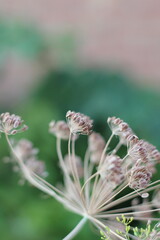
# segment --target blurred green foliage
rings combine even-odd
[[[160,148],[160,125],[159,121],[160,117],[160,98],[159,94],[148,89],[138,87],[131,82],[119,72],[111,72],[105,69],[89,69],[71,68],[69,69],[51,70],[40,80],[41,84],[32,90],[27,99],[19,104],[16,109],[9,109],[13,112],[22,116],[29,128],[29,130],[25,133],[15,136],[16,139],[23,138],[27,138],[34,142],[34,145],[40,149],[39,158],[45,161],[49,172],[48,180],[54,184],[62,180],[62,176],[58,166],[58,161],[55,146],[55,138],[48,133],[48,123],[53,119],[64,119],[67,110],[72,110],[79,111],[91,116],[95,120],[94,129],[101,132],[106,138],[109,137],[110,131],[106,123],[107,117],[115,115],[120,117],[130,124],[139,137],[146,139]],[[53,199],[47,197],[38,190],[32,187],[27,183],[23,186],[19,186],[18,183],[20,176],[12,171],[12,164],[5,164],[1,160],[0,165],[0,224],[1,240],[61,240],[77,224],[80,218],[69,212]],[[47,45],[42,36],[35,28],[20,24],[16,25],[1,21],[0,24],[0,51],[2,59],[10,48],[26,57],[38,57],[41,52],[45,51]],[[99,239],[99,232],[96,236],[92,227],[85,226],[75,239],[79,240],[84,239]],[[64,49],[68,49],[72,50],[73,39],[65,35],[64,41],[58,41],[59,38],[55,38],[55,47],[58,42],[61,50],[64,43]],[[86,137],[82,137],[78,140],[76,149],[79,155],[83,156],[86,146]],[[0,155],[1,159],[8,154],[8,148],[2,136]],[[64,144],[64,152],[66,148],[66,144]],[[4,105],[0,107],[4,110]]]
[[[45,41],[41,33],[36,28],[21,22],[15,22],[0,20],[0,59],[3,60],[8,52],[9,51],[15,51],[16,53],[28,58],[35,58],[41,52],[45,50]]]
[[[112,72],[102,69],[74,69],[70,70],[63,70],[50,72],[44,81],[42,81],[42,85],[38,87],[37,93],[33,92],[33,97],[42,101],[45,101],[48,106],[54,104],[54,109],[57,109],[63,119],[67,110],[69,109],[83,112],[91,116],[95,121],[95,123],[100,131],[105,131],[106,127],[106,120],[108,116],[118,116],[128,122],[139,136],[148,139],[156,145],[160,146],[159,138],[160,132],[159,124],[160,114],[160,99],[159,92],[156,92],[149,89],[141,88],[135,85],[119,72]]]

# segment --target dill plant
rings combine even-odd
[[[136,220],[154,221],[160,219],[153,217],[151,213],[160,211],[159,186],[160,179],[152,182],[152,176],[156,170],[156,165],[160,163],[160,152],[151,144],[144,140],[138,138],[128,124],[119,118],[113,117],[108,118],[107,122],[111,130],[111,135],[107,141],[98,133],[93,131],[93,121],[86,115],[72,111],[68,111],[66,115],[66,121],[52,121],[49,125],[49,132],[56,137],[56,146],[59,163],[60,168],[63,174],[64,184],[58,188],[54,186],[46,180],[47,174],[44,163],[37,158],[37,150],[29,140],[23,139],[17,142],[11,142],[10,136],[26,131],[27,127],[21,117],[14,114],[4,113],[0,114],[0,130],[5,136],[11,151],[10,161],[19,169],[21,176],[31,184],[60,202],[64,207],[78,215],[82,216],[81,220],[75,227],[63,240],[69,240],[74,238],[88,220],[102,233],[104,238],[109,239],[139,239],[140,234],[138,229],[134,229],[134,235],[129,233],[130,229],[130,223],[133,218]],[[138,196],[144,199],[148,199],[149,191],[156,190],[153,200],[146,203],[144,211],[143,204],[138,208],[134,205],[129,206],[122,208],[118,208],[119,205]],[[77,141],[81,134],[88,136],[88,144],[83,161],[77,154],[75,147]],[[61,149],[62,141],[68,141],[68,153],[64,156]],[[122,158],[117,154],[122,145],[126,145],[126,155]],[[115,136],[119,139],[118,144],[112,149],[110,149],[110,143]],[[130,192],[126,194],[124,189],[130,189]],[[148,219],[146,213],[150,214]]]

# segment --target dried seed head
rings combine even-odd
[[[37,148],[34,148],[32,142],[26,139],[21,139],[21,140],[17,142],[13,148],[16,155],[19,159],[21,159],[28,169],[41,176],[45,176],[44,177],[48,174],[47,173],[45,170],[45,165],[43,161],[37,160],[37,155],[39,151]]]
[[[135,165],[131,170],[131,172],[129,180],[129,187],[133,189],[145,189],[149,184],[150,180],[152,176],[152,174],[148,169],[146,166],[137,166]]]
[[[141,140],[139,141],[131,147],[130,146],[128,150],[128,154],[134,161],[135,163],[138,159],[139,160],[144,163],[147,163],[148,161],[148,156],[146,148],[143,145],[143,140]]]
[[[34,158],[31,158],[27,160],[25,164],[26,165],[28,169],[37,174],[41,176],[46,177],[48,175],[45,168],[45,163],[42,161],[38,160]]]
[[[90,157],[90,161],[95,164],[99,164],[102,154],[103,151],[98,151],[94,152],[91,152]]]
[[[107,156],[104,163],[101,168],[102,168],[101,176],[103,180],[104,178],[113,183],[117,185],[122,183],[121,182],[124,180],[124,175],[122,165],[122,160],[119,156],[115,155],[109,155],[111,156]]]
[[[84,169],[83,171],[82,161],[80,157],[76,155],[77,156],[73,156],[73,154],[69,159],[69,155],[67,154],[64,159],[65,164],[69,174],[73,173],[72,172],[72,168],[70,160],[71,161],[73,162],[74,160],[77,169],[78,175],[80,178],[83,177]]]
[[[112,132],[116,135],[118,135],[120,131],[120,124],[124,122],[119,118],[113,117],[109,117],[107,120],[107,122]]]
[[[114,135],[120,136],[119,137],[122,144],[127,145],[127,138],[131,135],[133,135],[133,131],[132,130],[127,123],[122,120],[119,118],[113,117],[109,117],[107,121],[110,128]]]
[[[68,111],[66,115],[67,121],[68,121],[68,125],[72,134],[78,134],[87,135],[91,134],[93,125],[93,121],[87,116],[78,112],[79,113],[77,113],[73,111]]]
[[[66,122],[64,121],[60,121],[54,122],[56,121],[51,121],[49,125],[49,132],[53,134],[58,138],[60,138],[64,140],[68,140],[69,139],[70,131],[70,130]]]
[[[91,132],[93,133],[89,136],[88,141],[89,149],[91,154],[90,158],[92,162],[98,164],[101,158],[102,153],[105,146],[105,141],[103,137],[98,133],[94,132]]]
[[[160,153],[156,148],[155,146],[151,144],[146,141],[143,141],[143,145],[146,149],[148,156],[149,160],[156,161],[160,162]]]
[[[131,135],[128,135],[127,140],[128,145],[131,149],[136,143],[138,143],[139,140],[137,136],[133,134],[129,134]]]
[[[14,147],[14,152],[15,150],[16,155],[24,161],[28,159],[29,158],[36,156],[39,151],[37,148],[33,148],[33,146],[32,142],[28,141],[30,140],[25,139],[21,139]]]
[[[21,118],[21,117],[14,114],[11,115],[10,113],[6,112],[7,113],[2,113],[0,116],[0,132],[6,133],[8,135],[13,135],[17,133],[22,132],[28,129],[28,127],[22,123],[24,122]]]
[[[139,158],[141,162],[146,163],[148,164],[149,162],[158,161],[160,160],[160,152],[151,144],[143,140],[133,140],[135,141],[130,141],[128,145],[129,145],[128,150],[128,154],[133,160],[137,161]]]
[[[105,145],[105,141],[103,137],[98,133],[94,132],[91,132],[93,133],[89,136],[88,140],[90,141],[88,141],[89,145],[89,148],[91,152],[99,151],[104,149]]]

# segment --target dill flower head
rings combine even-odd
[[[64,140],[68,140],[69,138],[70,131],[68,126],[66,122],[64,121],[60,121],[54,122],[56,121],[51,121],[49,125],[49,132],[56,136],[56,137],[60,138]]]
[[[46,167],[44,161],[37,160],[36,158],[29,158],[26,162],[25,164],[28,169],[33,172],[39,175],[40,176],[44,177],[48,175],[46,171]]]
[[[87,116],[83,114],[78,112],[79,113],[77,113],[73,111],[68,111],[66,115],[66,116],[71,133],[76,134],[89,135],[92,131],[93,121]]]
[[[100,174],[102,178],[103,179],[107,179],[108,181],[108,182],[116,184],[114,185],[119,185],[124,179],[124,169],[122,167],[122,160],[119,156],[115,155],[111,155],[107,156],[102,166],[101,167],[102,170],[99,171],[101,172]]]
[[[127,143],[127,138],[131,135],[133,135],[133,131],[132,130],[127,123],[122,120],[122,119],[114,117],[109,117],[107,120],[107,122],[113,134],[119,136],[120,139],[122,144],[126,145]]]
[[[0,130],[1,134],[2,132],[8,135],[13,135],[17,133],[22,132],[28,129],[28,127],[27,126],[23,124],[23,121],[20,116],[14,115],[16,114],[11,114],[7,112],[6,113],[2,113],[0,116]]]
[[[130,188],[137,189],[143,189],[147,187],[148,186],[152,176],[152,174],[146,166],[136,166],[131,169],[131,174],[130,178],[129,183]]]
[[[100,160],[100,158],[102,154],[103,150],[105,146],[105,141],[103,137],[98,133],[94,132],[91,132],[93,133],[89,136],[88,141],[88,145],[90,153],[91,154],[90,159],[93,163],[98,164]]]
[[[72,169],[73,161],[75,165],[77,170],[78,176],[79,178],[83,177],[84,173],[84,171],[82,161],[80,157],[76,155],[74,157],[72,154],[71,158],[68,154],[66,156],[65,154],[64,160],[65,166],[66,164],[66,168],[68,172],[68,173],[72,175]]]
[[[71,211],[83,217],[76,227],[63,239],[69,240],[74,238],[76,234],[80,231],[84,224],[88,220],[99,230],[103,231],[106,237],[111,237],[111,239],[120,239],[125,240],[123,233],[121,236],[117,233],[117,228],[122,231],[126,231],[120,221],[117,225],[116,217],[121,216],[129,217],[133,216],[135,220],[148,220],[148,215],[150,220],[157,218],[152,216],[152,213],[160,210],[159,204],[157,207],[157,201],[151,201],[147,200],[147,206],[144,208],[135,209],[135,205],[131,205],[126,207],[120,207],[124,202],[128,202],[137,197],[147,198],[151,190],[158,189],[160,180],[153,182],[151,178],[156,168],[156,164],[159,163],[159,159],[160,153],[154,146],[143,140],[140,140],[133,132],[129,125],[119,118],[112,117],[107,120],[112,133],[107,142],[99,133],[93,132],[92,134],[93,122],[89,117],[79,113],[68,111],[66,115],[67,122],[61,121],[56,122],[52,121],[49,126],[49,130],[56,138],[56,148],[59,161],[59,165],[63,174],[64,181],[64,185],[59,188],[52,185],[42,178],[45,171],[44,166],[41,161],[37,160],[36,154],[36,150],[30,142],[22,140],[16,145],[12,146],[7,134],[6,137],[12,152],[12,156],[18,164],[25,179],[35,186],[61,203]],[[78,157],[75,146],[76,142],[76,136],[81,134],[88,135],[88,146],[84,155],[82,158]],[[63,154],[61,149],[64,140],[68,140],[68,149],[67,156]],[[110,144],[115,135],[119,137],[119,141],[113,149]],[[117,154],[122,145],[126,145],[126,151],[123,157]],[[130,238],[138,239],[130,234]],[[4,118],[3,122],[8,121]],[[107,228],[109,228],[109,235],[107,229]],[[158,199],[156,194],[155,199]]]
[[[15,154],[18,159],[21,159],[21,162],[20,167],[22,167],[22,164],[28,171],[33,172],[39,175],[44,177],[48,175],[48,174],[46,171],[46,169],[45,162],[38,159],[37,155],[39,151],[38,149],[33,146],[32,142],[26,139],[22,139],[17,142],[13,141],[13,149],[10,161],[14,163]],[[21,169],[14,166],[14,170],[15,168],[17,172],[18,171]],[[14,155],[13,153],[14,151]]]
[[[22,161],[26,161],[27,159],[35,157],[38,153],[40,151],[36,148],[34,148],[32,142],[26,139],[22,139],[20,140],[15,144],[14,145],[14,151],[15,151],[17,156],[22,159],[24,160]]]

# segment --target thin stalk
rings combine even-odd
[[[109,202],[120,193],[127,187],[128,187],[128,184],[126,185],[115,194],[111,197],[98,208],[98,209],[102,209],[100,208],[102,207],[108,203]]]
[[[146,217],[147,218],[143,217],[134,217],[134,220],[141,220],[149,222],[148,221],[148,220],[153,221],[160,221],[160,218],[152,218],[148,217],[150,218]]]
[[[65,176],[71,185],[72,185],[73,189],[75,189],[75,185],[74,185],[72,180],[68,172],[65,164],[63,158],[61,150],[61,139],[59,138],[57,138],[57,150],[58,156],[60,163],[60,165],[63,171]]]
[[[72,133],[70,132],[68,143],[68,149],[69,161],[71,168],[72,175],[76,185],[77,183],[77,178],[75,172],[75,168],[73,164],[74,161],[72,160],[71,151],[71,143]]]
[[[108,200],[109,197],[111,197],[122,189],[126,184],[126,182],[125,182],[122,184],[117,188],[113,191],[113,189],[110,185],[107,189],[103,187],[102,192],[98,194],[98,198],[100,199],[96,200],[96,205],[97,211],[100,207],[99,206],[104,203],[104,202]],[[93,201],[93,207],[95,203]],[[101,185],[103,186],[102,183]]]
[[[118,151],[122,145],[122,142],[120,140],[117,145],[111,153],[113,155],[115,155]]]
[[[127,215],[131,216],[136,214],[145,213],[155,212],[160,210],[160,208],[158,208],[156,209],[144,211],[140,211],[132,212],[125,213],[121,212],[123,213],[109,214],[108,215],[106,214],[104,215],[102,214],[95,217],[102,218],[104,218],[113,217],[111,216],[115,217],[123,215],[126,216],[124,215],[128,216]]]
[[[105,211],[104,210],[112,207],[123,202],[131,199],[137,196],[137,191],[133,191],[135,192],[132,192],[114,201],[106,206],[105,208],[101,209],[101,210]],[[142,190],[138,193],[142,193],[141,194],[146,192],[151,191],[159,187],[160,185],[159,183],[158,185],[151,187],[147,188],[149,189],[144,189],[142,192]],[[159,180],[151,184],[150,185],[156,184],[154,183],[159,182]]]
[[[39,176],[33,172],[31,172],[31,176],[32,175],[40,181],[44,183],[43,184],[54,190],[54,191],[58,193],[64,197],[66,197],[64,193],[49,183]]]
[[[114,135],[113,133],[112,133],[105,146],[100,159],[99,165],[99,169],[100,169],[102,164],[103,164],[105,154],[112,139]],[[94,182],[92,193],[91,200],[91,205],[94,197],[94,192],[96,192],[97,183],[98,179],[98,175],[97,175]],[[99,172],[98,170],[97,174]]]
[[[100,221],[95,218],[91,217],[90,218],[91,220],[101,226],[105,229],[106,229],[106,226]],[[122,240],[127,240],[116,233],[112,230],[110,228],[110,233],[111,233],[115,236]]]
[[[88,164],[89,166],[89,161],[90,153],[89,148],[87,148],[84,159],[84,184],[86,182],[89,177],[89,169]],[[86,203],[88,207],[89,201],[89,186],[87,185],[85,189],[85,193]]]
[[[79,179],[78,172],[75,159],[76,158],[75,151],[75,138],[72,138],[72,157],[73,171],[74,169],[76,179],[79,186],[81,189],[81,184]]]
[[[67,178],[71,178],[70,177],[66,168],[66,165],[65,165],[61,150],[61,139],[59,138],[57,138],[57,145],[56,143],[58,157],[60,162],[60,165],[64,173]]]
[[[70,240],[74,238],[82,228],[86,222],[87,221],[87,217],[86,217],[82,218],[82,219],[70,233],[64,238],[62,239],[65,240]]]
[[[88,168],[90,153],[89,148],[87,148],[84,159],[84,182],[86,182],[88,178]]]
[[[84,197],[81,193],[81,186],[79,181],[79,177],[77,176],[76,175],[76,169],[77,171],[75,163],[72,158],[71,153],[71,145],[72,133],[70,132],[68,143],[68,150],[69,160],[71,168],[72,175],[74,180],[76,189],[77,191],[78,197],[80,201],[82,207],[85,212],[86,210],[86,206],[85,202]],[[78,173],[77,174],[78,176]]]
[[[59,138],[57,138],[57,152],[60,163],[60,165],[64,173],[66,180],[67,181],[69,182],[66,184],[70,184],[71,188],[72,186],[72,192],[73,190],[75,197],[76,195],[75,200],[76,201],[78,205],[82,206],[79,201],[76,200],[79,199],[79,192],[78,192],[76,187],[71,178],[68,172],[64,162],[61,150],[61,139]]]
[[[112,133],[106,144],[102,153],[100,161],[99,166],[101,166],[104,160],[104,157],[110,143],[114,135],[113,133]]]
[[[85,187],[88,183],[90,181],[92,181],[90,180],[97,176],[100,172],[101,171],[97,172],[90,176],[84,184],[81,189],[81,195]]]
[[[91,183],[92,182],[88,182],[87,186],[86,184],[85,192],[86,190],[85,195],[86,193],[85,197],[86,195],[87,208],[89,206],[90,198]],[[89,167],[88,172],[88,176],[91,176],[94,166],[94,165],[91,161]]]
[[[91,204],[90,205],[91,210],[94,205],[94,209],[96,209],[100,203],[104,200],[104,193],[105,195],[104,190],[106,193],[106,188],[105,190],[104,185],[107,183],[104,181],[99,180],[97,187],[98,191],[96,191],[94,195],[94,199],[93,199]],[[107,189],[108,191],[109,193],[109,189]]]
[[[23,173],[26,179],[33,185],[42,191],[51,196],[54,197],[54,198],[65,206],[67,205],[68,208],[73,211],[76,212],[81,215],[82,213],[75,208],[69,203],[68,202],[65,198],[63,198],[56,194],[54,190],[49,188],[50,187],[45,186],[33,177],[30,172],[26,167],[22,160],[17,156],[11,144],[7,134],[5,134],[6,139],[11,151],[13,155],[17,161],[19,165],[21,170]]]
[[[121,211],[125,212],[123,211],[134,210],[135,208],[135,206],[129,206],[131,207],[119,208],[114,210],[110,210],[102,213],[105,214],[112,213],[110,214],[114,213],[123,212]],[[150,201],[150,203],[144,205],[149,207],[152,206],[153,206],[153,205]],[[140,205],[137,206],[139,207],[144,206],[142,205],[144,204],[140,204]],[[95,215],[95,217],[97,216],[99,215]]]

